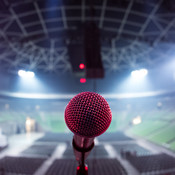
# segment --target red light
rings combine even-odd
[[[78,166],[77,169],[78,172],[81,168],[81,172],[84,168],[85,171],[88,171],[88,167],[86,166],[82,167],[84,166]]]
[[[80,83],[85,83],[86,82],[86,78],[80,78]]]
[[[82,62],[79,66],[80,69],[84,69],[85,67],[85,66]]]

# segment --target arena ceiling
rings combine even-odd
[[[48,73],[49,72],[56,73],[70,73],[72,69],[68,52],[68,45],[71,43],[80,43],[82,39],[78,29],[86,22],[92,20],[90,8],[94,10],[94,20],[100,29],[101,39],[101,54],[106,72],[117,72],[140,67],[144,67],[148,68],[154,66],[162,61],[167,60],[169,55],[175,55],[175,4],[173,0],[97,0],[91,2],[87,0],[66,0],[62,1],[50,0],[0,0],[0,68],[11,72],[15,72],[20,68]],[[71,36],[69,35],[70,31],[74,34]]]

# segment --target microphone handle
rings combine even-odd
[[[85,163],[84,162],[87,157],[94,146],[94,138],[89,138],[83,137],[76,135],[74,135],[72,144],[74,149],[74,154],[76,158],[76,159],[79,163],[79,165],[83,165],[84,167]]]
[[[94,137],[92,138],[88,138],[76,135],[75,134],[73,138],[77,146],[83,149],[87,149],[88,148],[92,145],[94,141]]]

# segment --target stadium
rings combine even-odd
[[[171,0],[71,0],[0,0],[0,7],[0,175],[87,175],[87,172],[80,173],[81,165],[85,164],[89,175],[175,175],[175,36],[175,2]],[[109,128],[101,129],[106,120],[107,113],[105,107],[109,104],[112,115],[112,119]],[[95,132],[97,128],[101,130],[99,134],[95,134],[90,137],[74,132],[79,127],[88,134]],[[83,139],[88,141],[87,145],[93,142],[89,147],[84,148],[77,142]],[[81,99],[77,94],[84,93],[91,99],[92,103],[86,99]],[[72,117],[76,124],[70,129],[68,117]],[[70,103],[75,97],[79,98],[77,104],[72,107]],[[88,94],[100,94],[101,101]],[[76,160],[80,158],[77,151],[81,153],[82,162]],[[92,117],[86,122],[83,117]],[[88,151],[89,155],[85,156]]]

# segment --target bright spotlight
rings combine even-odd
[[[132,122],[134,124],[132,125],[137,125],[141,123],[142,121],[141,117],[139,116],[138,116],[134,118]]]
[[[35,76],[34,72],[31,71],[19,70],[18,73],[19,76],[25,78],[33,78]]]
[[[140,78],[144,77],[148,74],[148,70],[146,69],[139,69],[141,70],[136,70],[131,72],[131,76],[136,78]]]
[[[18,73],[19,76],[22,77],[24,76],[25,72],[24,70],[19,70]]]

